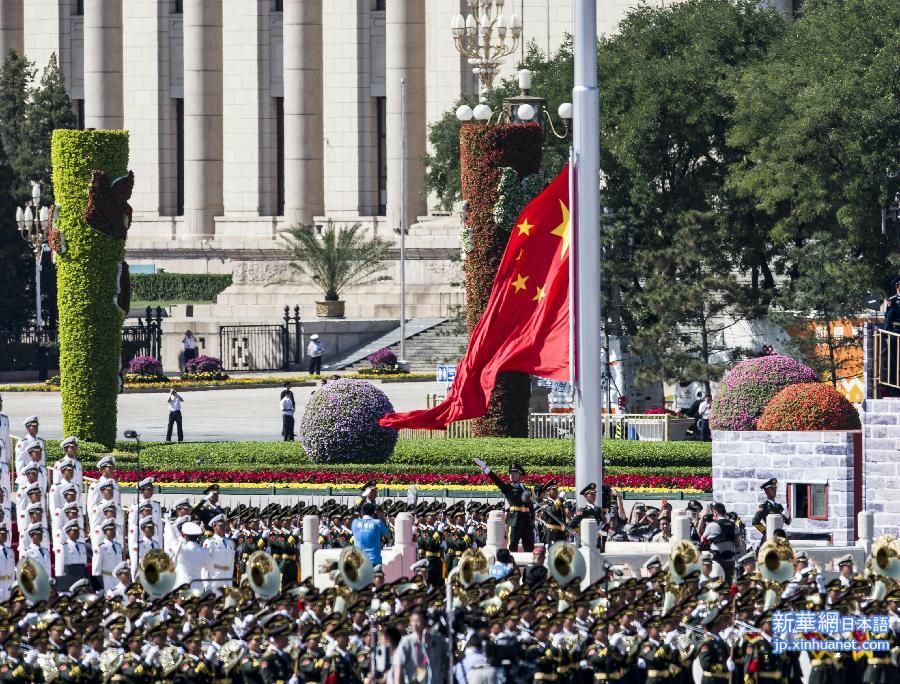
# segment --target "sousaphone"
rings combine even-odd
[[[26,599],[34,604],[47,601],[50,593],[50,578],[42,565],[32,558],[26,557],[19,561],[16,571],[18,585]]]
[[[782,585],[791,579],[795,572],[794,565],[795,556],[794,551],[789,542],[783,538],[776,538],[762,543],[757,555],[757,566],[766,588],[764,603],[764,610],[771,610],[780,597]]]
[[[374,578],[374,569],[367,554],[354,546],[347,546],[341,552],[338,563],[338,570],[343,581],[346,586],[356,592],[361,591],[370,585]]]
[[[272,556],[267,552],[259,550],[249,556],[246,567],[246,577],[251,590],[261,599],[270,599],[279,593],[281,584],[281,572]]]
[[[175,587],[176,577],[171,559],[167,553],[160,549],[154,549],[142,556],[138,573],[138,579],[141,585],[150,598],[155,600],[163,597],[172,592]]]
[[[893,535],[881,535],[873,543],[870,554],[866,564],[867,573],[873,578],[873,585],[871,598],[875,600],[883,600],[885,596],[896,588],[900,579],[900,541]]]
[[[587,569],[585,559],[575,545],[565,541],[558,541],[552,545],[548,554],[548,564],[549,572],[562,588],[577,580],[580,581],[584,579]]]

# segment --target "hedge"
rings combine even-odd
[[[61,235],[54,243],[61,248],[54,254],[57,268],[62,412],[64,433],[111,446],[115,443],[117,399],[121,361],[121,329],[128,302],[119,296],[127,287],[125,256],[125,237],[130,220],[130,208],[127,204],[133,176],[113,186],[112,181],[127,175],[128,155],[128,131],[60,130],[53,131],[51,144],[52,178],[57,203],[53,225]]]
[[[574,453],[572,440],[534,439],[473,438],[467,439],[399,440],[393,454],[384,465],[340,465],[337,469],[377,470],[387,472],[415,469],[438,472],[473,472],[472,457],[482,457],[501,472],[514,460],[522,463],[529,472],[563,472],[574,468]],[[178,444],[148,443],[143,445],[141,453],[142,466],[149,469],[191,469],[290,470],[326,467],[313,465],[298,443],[272,442],[187,442]],[[603,443],[605,460],[610,473],[666,473],[686,475],[709,474],[711,466],[711,444],[699,442],[647,442],[606,439]],[[78,450],[86,466],[90,467],[105,450],[82,444]],[[122,465],[135,463],[133,442],[117,442],[116,451],[125,452],[118,457]],[[48,456],[52,461],[62,456],[57,444],[48,444]]]
[[[228,274],[192,274],[170,273],[156,273],[152,274],[132,274],[131,279],[133,298],[140,301],[187,301],[191,302],[212,301],[225,289],[232,284],[232,276]]]

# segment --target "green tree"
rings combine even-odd
[[[632,351],[643,358],[641,379],[693,379],[709,381],[720,376],[727,359],[721,353],[721,335],[743,317],[753,315],[763,290],[742,277],[745,267],[767,261],[766,224],[755,222],[751,202],[728,192],[725,185],[729,164],[744,151],[728,144],[734,83],[746,67],[762,59],[786,26],[782,15],[748,0],[690,0],[667,7],[638,6],[625,17],[616,35],[602,40],[599,53],[601,86],[601,167],[605,178],[604,197],[610,221],[603,224],[605,245],[604,284],[609,312],[621,309],[621,322],[614,321],[612,332],[632,336]]]
[[[804,256],[803,246],[815,236],[815,252],[829,262],[828,249],[832,249],[837,262],[849,255],[868,268],[851,270],[847,275],[856,277],[856,282],[841,281],[855,292],[884,283],[897,261],[897,227],[881,233],[881,209],[900,188],[900,92],[896,83],[900,67],[900,5],[893,0],[810,0],[765,62],[759,62],[744,73],[738,84],[730,143],[748,152],[732,164],[729,188],[754,202],[756,210],[770,221],[769,239],[781,257],[777,266],[791,281],[808,277],[795,260]],[[780,301],[787,310],[804,310],[806,285],[791,286]],[[784,298],[797,294],[797,303]]]
[[[843,321],[852,321],[859,315],[862,303],[867,297],[867,284],[871,279],[871,269],[862,262],[846,242],[835,242],[829,233],[816,233],[801,246],[792,248],[787,256],[797,272],[790,284],[783,289],[775,300],[770,319],[790,332],[792,352],[834,385],[849,375],[848,368],[858,365],[858,357],[847,354],[861,346],[861,335],[843,336]]]
[[[326,301],[338,301],[344,289],[356,287],[365,287],[384,280],[390,280],[390,276],[383,274],[385,263],[389,258],[391,245],[377,237],[367,238],[362,232],[362,226],[358,224],[337,227],[330,220],[319,237],[312,227],[303,226],[286,231],[281,235],[290,256],[289,270],[293,276],[306,281],[320,288]]]

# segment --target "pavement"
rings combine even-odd
[[[182,413],[186,441],[279,441],[281,437],[280,388],[243,388],[199,391],[184,390],[179,392],[184,400]],[[40,418],[40,434],[49,441],[63,438],[60,392],[10,392],[4,394],[3,412],[9,416],[12,434],[18,435],[25,431],[21,423],[29,416],[36,415]],[[163,389],[157,392],[120,395],[118,403],[118,434],[129,428],[136,430],[145,441],[164,441],[168,417],[167,390]],[[389,397],[396,411],[403,411],[426,408],[426,395],[445,392],[444,384],[435,382],[391,383],[378,385]],[[316,387],[293,387],[299,418]]]

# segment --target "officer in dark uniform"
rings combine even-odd
[[[178,668],[174,678],[175,684],[211,684],[215,674],[215,669],[202,655],[202,629],[194,628],[184,635],[182,640],[185,646],[185,656]]]
[[[317,683],[321,681],[325,662],[324,659],[325,655],[324,651],[320,646],[321,634],[315,631],[312,631],[306,634],[306,646],[300,657],[299,677],[301,682],[308,683]]]
[[[262,680],[260,672],[262,651],[260,651],[263,640],[263,634],[257,629],[256,629],[246,636],[247,646],[247,651],[241,658],[238,668],[238,674],[241,684],[262,684]]]
[[[272,641],[270,648],[262,657],[260,665],[260,671],[262,682],[268,684],[285,683],[294,675],[294,665],[290,656],[285,652],[292,629],[292,624],[288,616],[276,616],[265,626]]]
[[[6,652],[6,656],[0,665],[0,681],[4,684],[25,684],[26,682],[37,681],[34,669],[23,661],[20,656],[21,638],[19,632],[13,631],[7,636],[2,645]]]
[[[220,486],[214,483],[208,486],[203,492],[205,497],[199,505],[195,507],[192,513],[202,522],[204,527],[208,527],[210,521],[216,516],[225,513],[224,509],[218,506]]]
[[[604,546],[605,537],[602,533],[605,526],[605,510],[596,504],[597,492],[597,487],[596,483],[591,483],[581,490],[580,495],[585,498],[586,503],[570,520],[568,526],[574,533],[578,534],[580,530],[581,522],[586,519],[596,519],[598,526],[598,530],[597,547],[602,550]]]
[[[534,522],[535,518],[534,503],[531,491],[521,481],[525,474],[524,468],[519,464],[513,463],[509,468],[510,480],[509,484],[503,481],[480,459],[473,460],[500,490],[508,502],[506,523],[508,527],[508,550],[517,552],[520,540],[524,551],[532,552],[535,543],[534,532]]]
[[[892,335],[885,335],[881,345],[882,366],[881,371],[884,378],[889,382],[896,385],[898,378],[898,353],[900,353],[900,338]],[[900,276],[893,279],[890,283],[891,295],[884,302],[885,309],[882,329],[887,332],[900,334]],[[892,396],[897,396],[897,391],[891,387],[883,387],[884,391]]]
[[[765,535],[766,531],[766,519],[769,514],[778,514],[782,515],[785,525],[790,524],[791,518],[783,505],[775,500],[777,489],[777,479],[773,477],[761,485],[761,489],[765,492],[766,499],[758,508],[752,520],[752,524],[761,534]]]
[[[543,499],[540,511],[540,518],[543,523],[542,543],[549,546],[558,541],[564,541],[568,539],[567,519],[565,507],[558,495],[558,483],[552,479],[540,490],[547,496]]]

